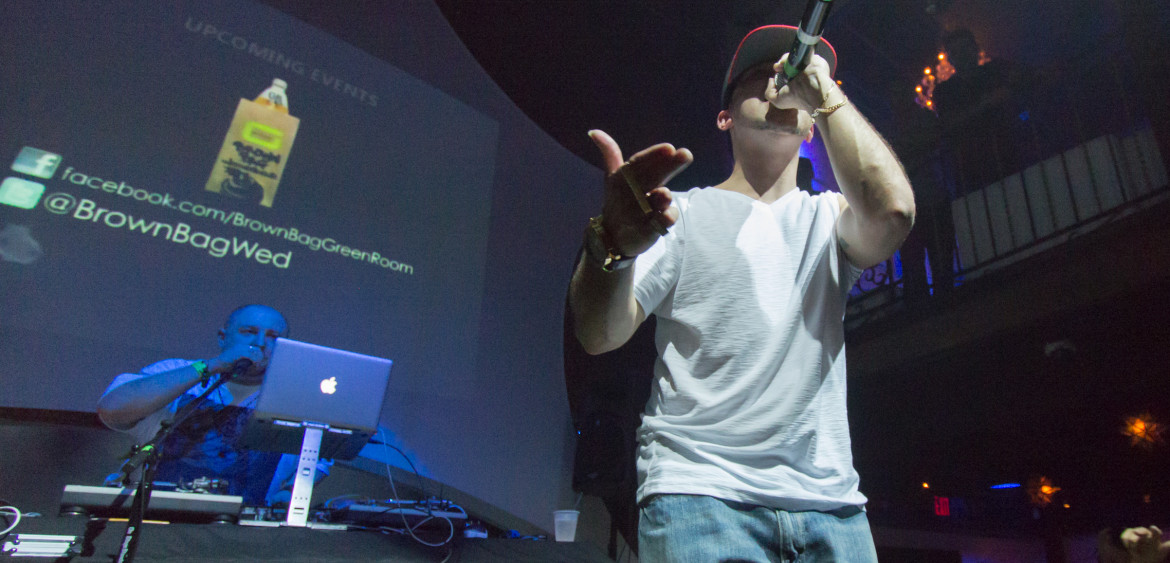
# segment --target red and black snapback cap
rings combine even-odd
[[[774,63],[790,50],[798,32],[798,28],[784,25],[770,25],[755,28],[743,38],[728,69],[723,86],[721,110],[727,108],[734,85],[746,71],[762,63]],[[836,65],[835,49],[823,38],[815,47],[814,52],[828,62],[831,75],[835,73]]]

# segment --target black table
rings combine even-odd
[[[340,562],[345,561],[394,562],[574,562],[589,563],[610,561],[599,548],[587,543],[561,543],[543,540],[511,539],[468,539],[458,535],[450,544],[440,547],[426,547],[407,536],[364,530],[324,530],[286,527],[270,528],[225,524],[147,524],[143,530],[135,561],[142,563],[161,561],[176,563],[226,561]],[[91,537],[84,555],[72,557],[70,561],[111,561],[122,539],[126,524],[122,522],[106,522],[82,517],[25,518],[11,534],[51,534],[84,537],[88,527]],[[0,558],[15,561],[50,561],[43,558]],[[444,539],[426,536],[427,541],[436,542]]]

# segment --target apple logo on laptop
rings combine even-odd
[[[331,378],[322,380],[320,384],[320,389],[322,393],[327,394],[334,394],[337,388],[337,384],[336,377],[331,377]]]

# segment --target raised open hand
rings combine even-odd
[[[693,156],[688,149],[677,149],[669,144],[658,144],[638,152],[627,161],[623,160],[620,147],[608,134],[598,129],[588,132],[603,156],[606,173],[604,203],[602,213],[602,226],[610,238],[608,243],[623,256],[635,256],[645,251],[678,220],[678,209],[671,207],[671,193],[664,185],[693,161]]]

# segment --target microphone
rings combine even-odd
[[[231,373],[229,375],[229,380],[241,375],[252,366],[254,362],[250,359],[246,358],[239,358],[233,365]]]
[[[777,90],[806,68],[810,61],[815,48],[820,41],[824,26],[832,4],[832,0],[809,0],[787,59],[783,66],[782,72],[776,74],[775,81]]]

